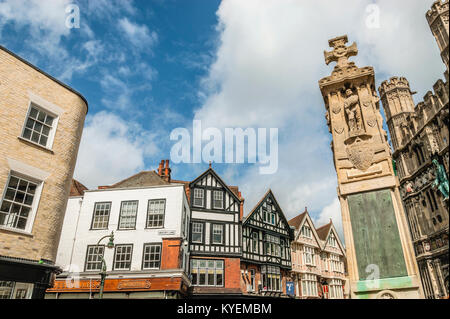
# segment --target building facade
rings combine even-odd
[[[346,261],[345,250],[332,222],[316,229],[311,219],[307,210],[305,212],[295,217],[289,221],[289,225],[295,228],[295,232],[294,239],[292,243],[292,275],[295,285],[295,297],[301,299],[341,299],[348,298],[348,293],[346,293]]]
[[[241,288],[244,295],[258,297],[266,296],[273,297],[287,297],[289,292],[286,287],[292,282],[290,275],[291,267],[291,241],[294,235],[273,193],[270,189],[245,219],[242,226],[242,251],[243,253],[241,261]]]
[[[192,297],[204,297],[202,298],[221,296],[235,297],[241,295],[240,284],[240,259],[242,255],[242,227],[243,199],[237,188],[228,186],[210,166],[206,171],[188,184],[187,192],[190,198],[191,218],[191,223],[189,239],[190,263],[190,277],[192,285],[190,292]]]
[[[426,16],[437,42],[447,69],[445,73],[446,81],[438,80],[433,86],[433,92],[428,91],[421,102],[415,105],[409,83],[405,78],[394,77],[382,83],[379,90],[385,112],[393,149],[393,158],[396,164],[401,194],[407,217],[426,298],[441,298],[449,296],[449,243],[448,239],[449,231],[448,196],[449,151],[449,95],[448,72],[448,34],[449,30],[448,19],[448,1],[436,1]]]
[[[45,298],[97,298],[100,290],[100,272],[102,268],[102,258],[104,258],[107,276],[104,285],[104,298],[181,298],[186,296],[190,282],[188,278],[188,269],[189,259],[187,242],[189,233],[190,217],[189,205],[183,185],[169,183],[152,171],[144,171],[114,185],[101,187],[97,190],[86,190],[83,195],[70,197],[56,262],[65,271],[57,277],[54,287],[48,290]],[[106,241],[98,243],[100,239],[110,234],[114,231],[114,247],[109,250]]]
[[[87,102],[82,95],[6,49],[0,46],[0,192],[1,196],[0,211],[0,298],[44,298],[46,288],[51,287],[54,276],[60,270],[55,264],[59,240],[85,118],[88,108]]]

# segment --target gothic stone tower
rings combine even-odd
[[[374,71],[372,67],[358,68],[354,63],[349,61],[349,57],[357,55],[358,51],[355,43],[347,47],[347,35],[329,40],[329,45],[334,49],[330,52],[325,51],[325,61],[327,65],[332,62],[338,62],[331,75],[320,80],[319,85],[325,102],[327,123],[333,138],[332,147],[338,182],[338,194],[340,201],[348,260],[348,267],[352,298],[422,298],[421,286],[407,222],[405,217],[392,162],[391,152],[387,140],[387,135],[382,126],[383,122],[379,108],[379,99],[376,92]]]
[[[438,44],[441,54],[442,59],[446,66],[448,73],[449,67],[449,0],[439,0],[434,2],[430,10],[426,13],[426,17],[431,30]]]

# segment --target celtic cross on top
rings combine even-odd
[[[345,35],[329,40],[329,46],[334,49],[330,52],[324,51],[325,61],[327,65],[332,62],[337,62],[337,67],[341,68],[346,66],[351,63],[347,60],[352,56],[356,56],[358,53],[357,45],[354,42],[350,47],[345,45],[348,41],[347,35]]]

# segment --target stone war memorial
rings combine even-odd
[[[357,43],[347,46],[348,36],[341,36],[328,41],[332,50],[324,52],[326,65],[337,62],[331,75],[320,80],[319,85],[326,108],[326,119],[332,138],[332,150],[338,182],[338,196],[340,201],[347,254],[351,298],[368,299],[388,298],[386,299],[423,298],[422,290],[410,234],[399,191],[398,179],[396,179],[390,150],[379,107],[379,98],[375,89],[375,76],[373,67],[358,67],[348,59],[358,54]]]

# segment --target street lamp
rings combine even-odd
[[[104,253],[103,251],[102,258],[102,270],[100,273],[101,279],[100,288],[99,299],[102,299],[103,297],[104,284],[106,276],[106,263],[104,259]],[[109,237],[109,241],[106,246],[106,247],[110,249],[114,248],[114,232],[112,231],[110,235],[107,235],[103,237],[98,241],[97,246],[97,252],[98,254],[98,249],[100,242],[104,239]]]

